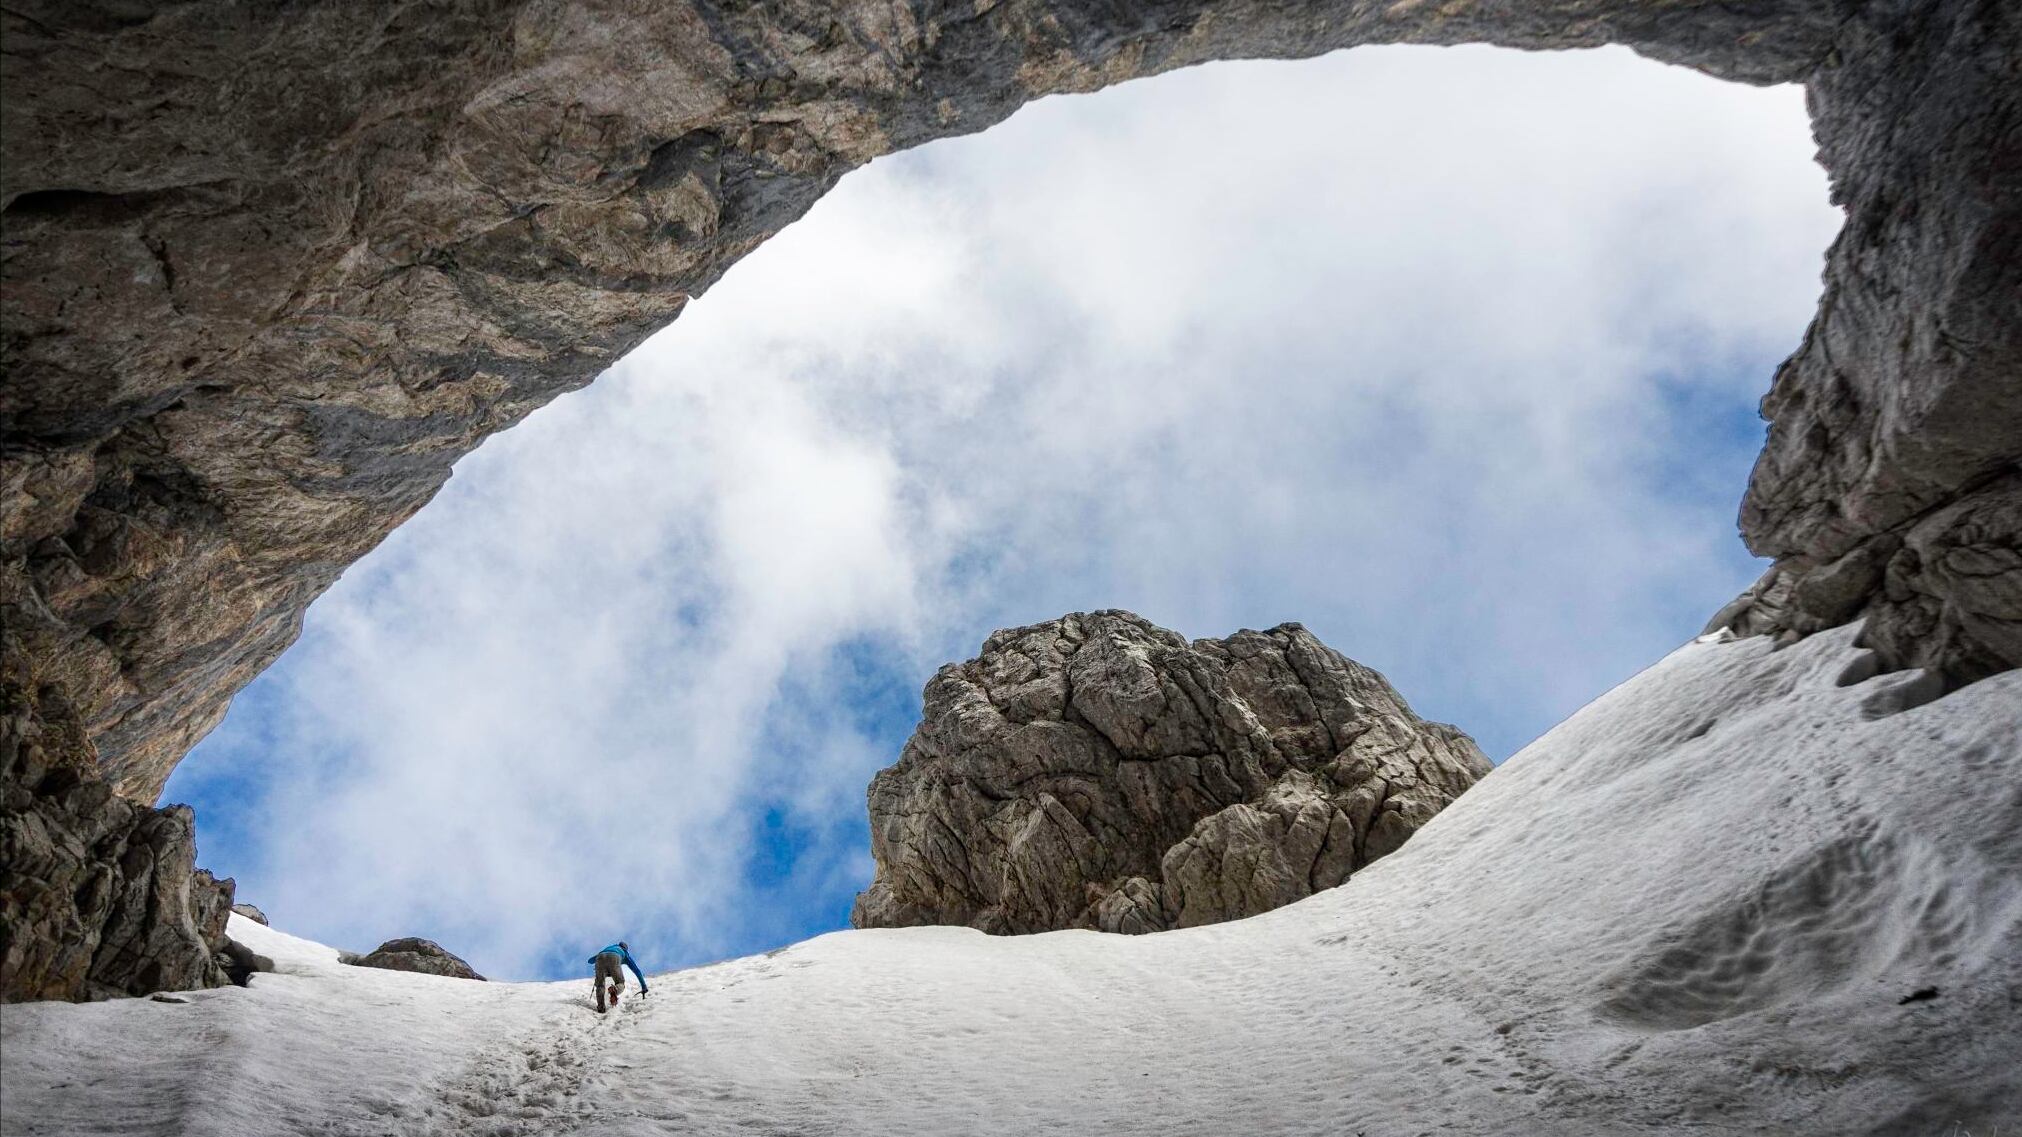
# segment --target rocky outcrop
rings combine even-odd
[[[876,878],[856,902],[852,920],[859,928],[960,923],[998,934],[1076,927],[1135,933],[1212,923],[1260,913],[1341,883],[1362,866],[1388,853],[1491,768],[1471,739],[1453,727],[1421,720],[1380,675],[1337,654],[1297,624],[1192,643],[1127,612],[1105,610],[994,634],[974,661],[942,668],[926,687],[922,721],[895,765],[879,773],[868,791]]]
[[[61,704],[61,695],[19,680],[0,688],[0,882],[0,1002],[40,999],[84,1000],[227,984],[230,980],[222,956],[230,945],[225,933],[234,885],[195,868],[193,817],[186,805],[157,809],[122,798],[96,773],[83,727]]]
[[[1977,482],[1974,487],[1898,526],[1862,538],[1835,555],[1800,554],[1780,559],[1752,587],[1709,620],[1707,631],[1727,626],[1743,634],[1773,634],[1793,639],[1864,618],[1862,645],[1876,650],[1885,669],[1926,665],[1955,685],[2008,669],[2022,659],[2022,471],[2010,471]]]
[[[387,941],[373,951],[362,956],[344,955],[342,961],[353,965],[479,981],[487,980],[465,961],[432,941],[416,937],[406,937]]]
[[[232,912],[263,926],[270,926],[269,921],[263,911],[256,906],[249,903],[234,903],[231,908]]]
[[[2022,313],[2015,298],[2022,295],[2022,6],[1952,2],[1868,8],[1850,16],[1807,83],[1820,154],[1848,220],[1828,253],[1821,304],[1800,348],[1779,370],[1761,408],[1771,427],[1741,510],[1741,530],[1753,552],[1777,559],[1769,574],[1716,621],[1742,631],[1805,635],[1859,618],[1887,667],[1932,667],[1957,684],[2022,664]]]

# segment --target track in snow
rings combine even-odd
[[[598,1015],[588,1006],[567,1008],[544,1017],[528,1036],[488,1046],[476,1055],[467,1070],[437,1090],[441,1108],[429,1110],[407,1128],[413,1134],[463,1133],[499,1137],[523,1137],[576,1131],[594,1113],[596,1099],[605,1082],[601,1072],[615,1062],[608,1053],[620,1040],[625,1023],[647,1011],[646,1000],[626,1000],[610,1013]]]

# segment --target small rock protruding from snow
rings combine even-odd
[[[465,961],[432,941],[416,937],[405,937],[387,941],[373,951],[362,956],[344,956],[341,961],[352,965],[473,980],[482,982],[486,979]]]
[[[256,952],[236,939],[227,938],[224,945],[217,954],[217,961],[234,985],[243,987],[249,984],[251,976],[256,973],[271,973],[276,969],[273,959]]]

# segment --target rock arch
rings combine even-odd
[[[1539,50],[1616,44],[1734,81],[1806,83],[1822,158],[1849,221],[1829,253],[1820,312],[1763,403],[1772,428],[1741,513],[1743,536],[1776,567],[1715,620],[1751,632],[1800,635],[1862,617],[1885,664],[1932,666],[1964,682],[2022,661],[2022,74],[2022,12],[2001,0],[1756,0],[1743,4],[1578,0],[1267,4],[1249,0],[964,0],[828,4],[802,0],[476,0],[445,6],[370,0],[280,13],[226,0],[126,4],[25,0],[3,13],[6,130],[0,134],[4,381],[0,389],[0,718],[9,816],[42,811],[47,771],[62,768],[146,804],[237,691],[293,641],[308,603],[442,486],[455,459],[559,393],[585,384],[857,165],[887,152],[992,125],[1027,101],[1216,59],[1309,56],[1360,43],[1486,43]]]

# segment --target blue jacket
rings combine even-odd
[[[627,967],[638,980],[642,994],[648,990],[647,983],[637,963],[622,944],[614,943],[599,951],[597,955],[608,953],[619,954],[622,964]],[[592,956],[589,961],[594,964],[597,956]]]

